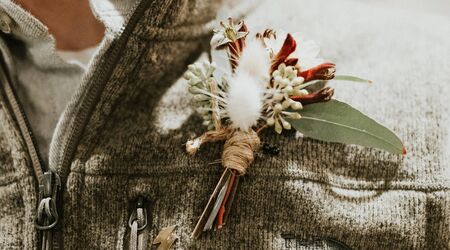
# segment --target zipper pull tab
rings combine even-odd
[[[147,209],[145,206],[145,200],[142,196],[137,199],[136,205],[136,211],[133,211],[129,218],[128,225],[131,229],[130,236],[130,241],[129,246],[130,250],[137,250],[146,249],[147,245],[147,240],[144,233],[140,232],[147,227],[148,221],[147,213]]]
[[[60,177],[53,171],[48,171],[43,174],[42,181],[39,186],[39,203],[37,209],[37,218],[35,223],[35,227],[40,231],[42,231],[42,249],[52,249],[53,244],[53,240],[52,229],[58,224],[59,218],[56,205],[58,193],[61,187]]]

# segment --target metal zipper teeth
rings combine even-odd
[[[58,168],[58,173],[61,179],[62,183],[65,183],[65,179],[67,176],[71,161],[76,149],[81,134],[89,121],[89,117],[93,110],[95,102],[98,99],[104,88],[101,83],[106,81],[111,74],[120,57],[119,56],[126,44],[141,15],[152,1],[140,0],[132,9],[133,13],[128,22],[122,27],[123,31],[120,38],[113,44],[110,46],[114,46],[110,52],[108,57],[114,59],[105,61],[105,63],[99,67],[99,70],[94,75],[99,77],[93,79],[92,83],[93,89],[87,92],[87,96],[84,102],[83,101],[73,123],[75,125],[67,137],[66,142],[62,147],[62,154],[58,155],[59,159],[56,160]]]
[[[44,171],[45,171],[43,163],[38,150],[36,146],[37,145],[30,126],[22,107],[18,100],[17,96],[5,71],[5,65],[3,64],[3,60],[1,60],[0,71],[1,82],[3,83],[4,89],[5,94],[15,118],[29,153],[31,159],[34,172],[39,184],[41,184],[43,177]]]

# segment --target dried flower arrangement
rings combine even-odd
[[[292,34],[281,31],[266,30],[251,37],[246,25],[243,21],[236,24],[230,19],[226,22],[221,22],[221,29],[215,30],[211,42],[212,49],[226,52],[229,68],[218,67],[214,61],[190,65],[185,75],[189,87],[189,91],[193,96],[193,104],[202,116],[208,131],[201,136],[186,143],[187,152],[194,155],[205,142],[225,141],[221,162],[225,169],[193,232],[192,237],[196,238],[204,231],[223,227],[229,214],[240,176],[244,175],[254,158],[254,152],[260,145],[259,132],[266,128],[273,128],[276,133],[294,128],[305,136],[325,141],[359,145],[382,149],[392,153],[405,154],[405,148],[397,136],[389,130],[347,104],[332,99],[335,90],[326,85],[328,80],[342,80],[371,83],[370,81],[352,76],[335,76],[336,65],[318,58],[319,48],[313,41],[303,39],[296,33]]]

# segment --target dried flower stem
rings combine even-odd
[[[225,170],[222,175],[212,194],[209,199],[207,204],[200,217],[200,218],[197,223],[191,236],[191,238],[198,238],[204,229],[206,223],[213,207],[215,201],[219,193],[223,186],[227,181],[230,176],[230,171],[226,170]]]
[[[230,214],[231,209],[238,186],[240,178],[240,175],[235,175],[235,178],[234,183],[229,196],[228,199],[228,201],[225,207],[225,212],[223,220],[223,225],[226,225],[228,219],[228,215]]]
[[[220,229],[223,227],[223,220],[226,209],[226,204],[227,204],[230,193],[234,184],[234,182],[236,175],[233,170],[230,179],[225,196],[224,200],[222,202],[217,218],[217,228]]]

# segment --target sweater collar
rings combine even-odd
[[[50,68],[73,67],[56,54],[56,43],[54,37],[49,32],[48,28],[40,21],[27,11],[17,4],[10,0],[0,0],[0,14],[4,18],[9,19],[8,32],[6,35],[23,42],[29,55],[28,56],[35,64],[42,68]],[[112,0],[90,0],[90,6],[95,17],[102,22],[105,27],[105,39],[111,40],[118,36],[124,24],[132,14],[137,0],[128,1]],[[41,52],[46,51],[46,53]]]

